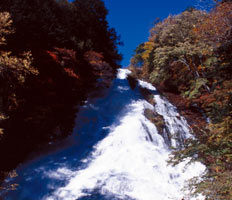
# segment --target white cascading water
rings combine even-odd
[[[81,162],[88,163],[87,167],[74,171],[64,167],[58,169],[49,176],[57,176],[55,177],[64,176],[69,177],[67,184],[55,190],[52,194],[47,195],[42,199],[51,200],[75,200],[89,195],[92,191],[96,190],[104,196],[112,196],[124,200],[132,199],[137,200],[182,200],[185,195],[182,189],[185,185],[185,181],[195,176],[199,176],[206,168],[200,163],[194,163],[187,167],[182,163],[174,167],[166,165],[171,151],[170,146],[167,145],[163,137],[159,134],[155,125],[144,116],[144,109],[155,110],[158,114],[163,116],[167,129],[172,136],[171,145],[175,147],[184,139],[191,136],[189,128],[185,119],[179,115],[175,107],[166,100],[157,94],[153,96],[157,105],[153,106],[144,100],[133,100],[127,107],[128,112],[121,116],[119,124],[101,128],[106,129],[110,129],[109,134],[95,145],[91,154]],[[124,69],[120,69],[118,75],[117,79],[126,79],[127,75],[131,71]],[[143,81],[139,81],[139,85],[150,90],[157,91],[152,85]],[[204,199],[203,197],[191,198],[194,199]],[[121,87],[120,91],[129,89]]]

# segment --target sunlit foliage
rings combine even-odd
[[[194,107],[204,113],[204,117],[208,122],[192,124],[192,128],[198,140],[187,140],[183,149],[176,150],[172,159],[172,163],[176,164],[188,157],[192,157],[192,161],[202,161],[207,167],[206,174],[200,179],[196,178],[191,180],[190,185],[194,195],[200,193],[206,196],[206,199],[213,200],[232,200],[232,182],[231,178],[232,168],[232,76],[232,1],[218,1],[216,7],[212,9],[209,13],[193,9],[188,10],[176,16],[170,16],[166,19],[158,23],[152,28],[148,44],[144,43],[138,47],[131,61],[131,68],[135,76],[146,79],[155,85],[158,89],[164,93],[173,93],[182,97],[186,103],[186,108]]]
[[[18,105],[17,104],[17,97],[15,91],[18,87],[22,87],[25,82],[26,77],[30,75],[37,75],[38,71],[32,66],[32,58],[30,52],[25,52],[20,56],[17,57],[12,55],[11,56],[11,52],[3,51],[3,49],[0,53],[0,101],[1,111],[8,115],[7,111]],[[12,25],[12,21],[10,18],[10,14],[6,12],[0,14],[0,46],[7,44],[6,40],[6,36],[13,33]]]

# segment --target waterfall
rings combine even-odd
[[[152,92],[155,104],[153,105],[144,100],[139,93],[130,89],[126,79],[130,71],[126,69],[120,69],[111,93],[107,97],[100,105],[89,104],[85,106],[99,117],[97,121],[101,121],[101,126],[96,122],[88,122],[85,129],[77,129],[81,135],[87,134],[87,140],[91,140],[91,134],[104,134],[87,152],[78,162],[76,158],[71,161],[78,164],[77,166],[68,164],[69,150],[65,155],[65,162],[57,161],[50,162],[46,161],[36,161],[32,166],[26,167],[21,171],[25,179],[28,178],[27,184],[22,182],[21,192],[15,193],[22,199],[32,197],[33,190],[29,188],[29,184],[33,184],[33,179],[38,179],[37,184],[33,187],[39,187],[38,181],[47,186],[40,194],[40,199],[49,200],[60,200],[93,199],[100,200],[104,199],[127,200],[182,200],[185,194],[182,189],[185,185],[187,180],[195,176],[202,174],[205,168],[202,164],[197,162],[185,167],[185,162],[181,163],[175,167],[167,165],[167,161],[171,152],[171,147],[177,147],[181,146],[184,139],[191,137],[191,132],[184,117],[180,116],[176,108],[166,99],[159,95],[155,87],[150,84],[140,80],[137,87],[144,88]],[[157,127],[144,114],[145,110],[149,110],[159,115],[163,118],[165,125],[161,134]],[[78,155],[75,145],[72,149],[72,158]],[[41,173],[38,177],[34,178],[32,174],[39,171]],[[202,200],[204,198],[200,196],[192,199]],[[107,121],[109,117],[113,117],[113,121]],[[13,199],[10,194],[5,199]],[[30,175],[25,175],[30,168]],[[123,98],[126,103],[121,102]],[[56,157],[61,157],[58,153]],[[117,113],[117,116],[111,116]],[[85,131],[88,130],[88,135]]]
[[[153,95],[156,102],[155,107],[144,100],[133,101],[127,106],[129,111],[120,120],[120,125],[109,127],[110,131],[109,135],[97,144],[95,146],[93,151],[89,157],[81,162],[90,161],[89,165],[84,169],[75,172],[67,185],[58,189],[51,196],[45,198],[53,200],[57,199],[77,199],[86,195],[88,196],[90,192],[96,189],[101,193],[107,196],[115,196],[119,199],[134,199],[147,200],[158,199],[156,200],[173,199],[180,200],[183,196],[181,190],[186,180],[199,174],[204,168],[201,164],[197,163],[189,167],[184,171],[183,164],[176,167],[167,166],[167,161],[170,151],[163,138],[157,131],[157,127],[144,117],[144,110],[149,109],[154,110],[164,117],[167,128],[172,135],[178,135],[171,139],[172,146],[176,147],[178,138],[185,138],[190,136],[188,125],[183,117],[180,117],[175,107],[170,104],[167,100],[163,99],[158,95]],[[140,85],[150,90],[156,90],[151,84],[139,80]],[[127,70],[120,70],[118,77],[122,79],[126,78]]]

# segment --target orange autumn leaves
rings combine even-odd
[[[199,25],[193,29],[193,32],[197,35],[199,40],[204,40],[204,42],[209,43],[215,46],[219,46],[222,43],[228,40],[232,37],[232,2],[225,2],[227,3],[222,3],[220,4],[209,13],[207,18]]]

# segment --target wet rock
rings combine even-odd
[[[149,109],[145,109],[144,112],[145,117],[151,121],[153,123],[154,123],[157,129],[159,134],[163,135],[163,132],[165,128],[165,123],[164,119],[162,115],[160,115],[154,111]]]
[[[129,84],[132,90],[134,90],[136,87],[138,82],[136,78],[135,78],[129,74],[127,78]]]
[[[175,93],[166,92],[159,88],[159,85],[157,88],[172,104],[176,106],[181,116],[184,116],[188,123],[190,127],[197,135],[201,133],[200,132],[199,130],[203,129],[207,124],[207,120],[206,119],[201,111],[198,106],[192,104],[192,102],[185,98],[180,95],[174,94]]]
[[[156,103],[154,98],[154,94],[149,90],[145,88],[140,88],[140,91],[143,96],[145,99],[147,101],[154,106]]]

